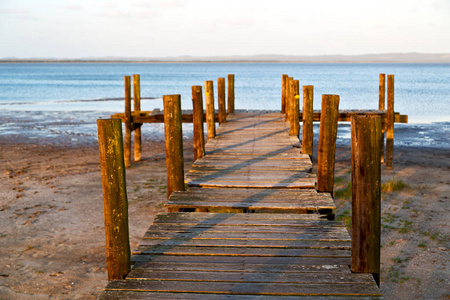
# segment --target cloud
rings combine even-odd
[[[32,14],[30,10],[29,9],[17,8],[13,8],[11,9],[0,9],[0,15],[4,15],[4,16],[16,19],[27,20],[39,20],[39,18]]]
[[[74,4],[70,4],[66,5],[60,7],[63,9],[72,10],[76,11],[81,10],[85,9],[84,8],[83,6]]]
[[[189,1],[187,0],[151,0],[149,1],[139,1],[135,2],[135,5],[140,7],[153,8],[175,8],[186,7],[186,6]]]
[[[10,15],[19,16],[26,16],[30,14],[30,10],[26,9],[14,8],[16,9],[0,9],[0,14]]]

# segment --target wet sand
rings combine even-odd
[[[97,145],[93,139],[80,139],[75,142],[71,139],[42,138],[38,141],[14,136],[0,136],[0,179],[2,183],[0,187],[0,299],[95,299],[107,283],[103,215],[102,193]],[[395,147],[394,170],[382,169],[383,192],[382,197],[382,219],[381,288],[385,299],[446,299],[450,298],[449,271],[449,238],[450,154],[448,148]],[[164,143],[160,141],[146,141],[143,147],[143,161],[132,165],[127,171],[127,185],[129,205],[131,247],[134,247],[157,213],[164,212],[163,204],[166,198],[166,181]],[[336,156],[336,202],[338,206],[338,217],[348,224],[350,201],[349,195],[345,193],[350,177],[350,149],[343,142],[338,145]],[[185,145],[186,170],[193,163],[192,141],[186,138]],[[403,186],[390,191],[388,184],[402,180]]]

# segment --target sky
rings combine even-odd
[[[450,53],[450,0],[382,0],[372,1],[350,0],[225,0],[121,0],[0,0],[0,58],[61,58],[112,57],[161,57],[189,55],[194,56],[217,56],[271,54],[298,55],[329,55],[340,54],[347,55],[414,52],[429,53]]]

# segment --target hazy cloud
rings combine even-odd
[[[187,0],[152,0],[148,1],[139,1],[135,2],[135,5],[140,7],[153,8],[173,8],[186,7],[189,1]]]
[[[69,4],[67,5],[61,6],[61,8],[69,10],[73,10],[76,11],[85,9],[82,7],[84,6],[73,4]]]

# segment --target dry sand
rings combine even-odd
[[[102,204],[102,194],[97,145],[93,142],[77,146],[57,144],[53,141],[41,140],[38,144],[0,137],[0,255],[0,299],[96,299],[107,282],[105,263],[104,230]],[[450,299],[449,270],[449,176],[450,158],[449,151],[437,149],[396,148],[393,171],[382,168],[383,182],[403,181],[404,185],[396,190],[383,192],[382,207],[383,226],[382,231],[382,261],[381,288],[385,299]],[[157,213],[165,211],[163,205],[166,195],[166,182],[163,142],[147,142],[143,148],[143,161],[132,165],[127,171],[131,245],[134,247]],[[337,203],[339,207],[339,217],[348,223],[349,196],[344,193],[350,179],[350,151],[348,147],[339,147],[337,151],[336,177]],[[192,162],[192,144],[190,140],[185,144],[186,170]]]

